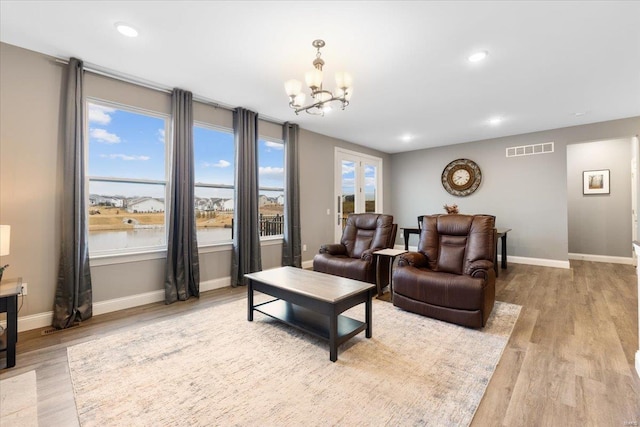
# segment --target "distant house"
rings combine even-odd
[[[284,197],[285,196],[281,195],[276,198],[276,204],[279,205],[284,205]]]
[[[143,197],[145,198],[134,199],[130,200],[126,209],[128,213],[149,213],[164,212],[165,208],[164,201],[155,198]]]
[[[227,199],[222,202],[222,210],[227,211],[233,211],[234,209],[234,199]]]
[[[91,206],[111,206],[121,208],[123,207],[123,199],[116,197],[104,196],[93,194],[89,195],[89,201]]]
[[[259,195],[258,205],[261,207],[271,203],[271,201],[267,196],[263,195]]]

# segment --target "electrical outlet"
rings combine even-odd
[[[303,244],[303,247],[302,249],[305,253],[307,250],[307,245],[305,244]]]
[[[27,283],[22,283],[22,295],[25,296],[27,295]]]

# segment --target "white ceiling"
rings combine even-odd
[[[0,1],[0,38],[3,42],[62,58],[78,57],[86,63],[168,87],[179,87],[229,106],[242,106],[274,120],[298,122],[305,129],[393,153],[640,115],[640,2],[532,2],[306,1],[224,1]],[[334,71],[350,71],[355,82],[351,106],[323,117],[293,114],[282,84],[291,77],[302,81],[316,53],[310,42],[318,38],[324,39],[325,80],[331,90]],[[124,21],[139,29],[139,38],[127,38],[114,31],[115,22]],[[489,50],[489,57],[481,63],[470,63],[466,57],[478,50]],[[504,119],[497,127],[487,123],[494,115]],[[400,140],[405,133],[413,136],[410,142]]]

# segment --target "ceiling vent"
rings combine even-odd
[[[549,142],[547,143],[535,144],[522,146],[512,147],[506,148],[506,157],[513,157],[552,153],[554,152],[554,142]]]

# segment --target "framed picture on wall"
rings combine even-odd
[[[610,194],[610,171],[607,169],[603,170],[599,170],[583,171],[583,195],[600,194]]]

